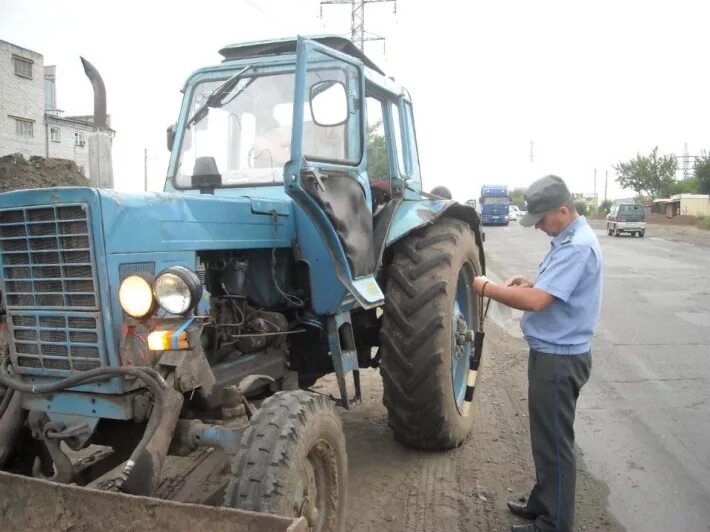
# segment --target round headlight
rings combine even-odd
[[[153,292],[160,306],[170,314],[181,315],[187,313],[197,305],[202,294],[202,285],[196,273],[183,266],[174,266],[162,271],[157,277],[153,286]]]
[[[119,290],[119,301],[122,308],[127,314],[135,318],[142,318],[150,314],[154,310],[155,302],[152,290],[152,276],[145,274],[134,274],[125,278],[121,284]]]

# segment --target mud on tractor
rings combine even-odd
[[[234,531],[250,527],[331,530],[342,529],[347,495],[347,459],[344,435],[335,405],[348,409],[361,400],[359,369],[380,367],[385,403],[394,437],[405,445],[433,450],[459,446],[472,427],[469,374],[478,306],[471,279],[485,269],[478,215],[472,207],[423,191],[410,95],[344,38],[292,39],[226,46],[221,64],[196,71],[187,80],[178,120],[167,133],[171,157],[164,192],[131,194],[86,186],[18,191],[0,194],[0,263],[8,345],[0,369],[0,518],[8,529],[41,529],[56,506],[72,506],[61,515],[79,529],[105,525],[97,516],[103,507],[122,510],[111,522],[116,529],[165,514],[162,526],[186,525],[211,512],[163,499],[187,502],[188,484],[202,484],[197,502],[238,509],[232,513],[217,507]],[[308,390],[317,379],[335,372],[339,394],[332,398]]]

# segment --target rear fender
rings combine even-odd
[[[483,246],[483,235],[481,231],[480,220],[477,212],[473,207],[450,200],[423,199],[415,201],[402,201],[397,208],[390,223],[384,247],[389,248],[403,237],[420,228],[436,222],[440,218],[445,215],[459,219],[468,223],[474,233],[479,252],[479,257],[483,274],[486,270]]]

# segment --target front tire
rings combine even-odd
[[[444,218],[397,243],[389,270],[381,335],[382,362],[381,369],[384,390],[383,401],[388,413],[389,424],[397,440],[408,446],[426,449],[445,449],[459,446],[470,431],[473,420],[471,411],[465,417],[462,413],[472,345],[456,343],[459,320],[468,329],[474,328],[478,299],[473,293],[472,278],[481,273],[478,250],[472,230],[465,222],[451,218]]]
[[[225,506],[254,511],[290,516],[305,516],[312,531],[320,532],[344,530],[347,493],[347,457],[345,439],[340,419],[332,402],[323,396],[299,390],[278,393],[267,399],[251,420],[251,426],[244,432],[240,449],[233,462],[231,480],[226,490]]]

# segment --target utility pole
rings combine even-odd
[[[351,33],[350,37],[353,43],[364,53],[364,45],[365,41],[382,40],[386,40],[382,36],[371,34],[365,31],[365,4],[390,2],[394,3],[394,12],[396,15],[396,4],[397,0],[321,0],[320,5],[320,17],[322,20],[323,10],[323,5],[332,4],[351,4]]]
[[[607,200],[608,181],[608,170],[606,170],[605,173],[605,179],[604,198],[605,203]]]
[[[595,195],[597,191],[597,170],[595,167],[594,172],[594,186],[593,191]]]
[[[146,147],[144,150],[144,189],[147,193],[148,189],[148,169],[147,171],[148,165],[148,151]]]

